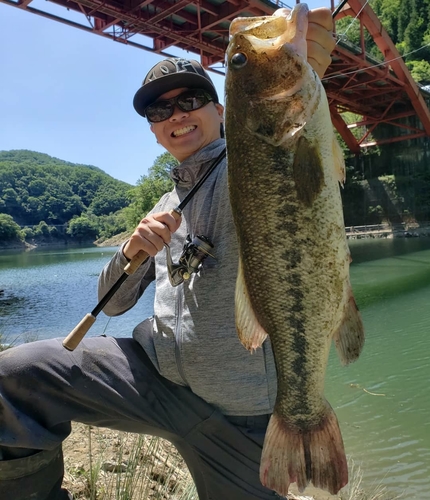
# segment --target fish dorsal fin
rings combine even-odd
[[[252,352],[262,345],[267,336],[267,334],[258,321],[253,310],[249,297],[244,278],[242,261],[239,257],[239,263],[238,274],[236,284],[235,300],[236,322],[236,326],[239,338],[241,342],[248,350]]]
[[[305,136],[301,136],[298,141],[293,163],[293,176],[297,192],[298,199],[307,206],[311,206],[314,201],[320,193],[324,184],[324,174],[321,155],[317,147],[308,140]]]

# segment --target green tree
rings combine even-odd
[[[104,239],[108,238],[126,231],[127,229],[127,224],[125,215],[124,210],[108,215],[104,215],[97,217],[98,236]]]
[[[430,0],[373,0],[372,7],[389,35],[399,51],[401,55],[406,55],[408,61],[419,61],[424,60],[430,62],[430,47],[425,47],[429,42],[428,37],[430,37]],[[336,29],[339,34],[345,33],[347,40],[358,47],[360,46],[360,39],[359,24],[358,20],[353,21],[351,17],[346,17],[336,21]],[[366,52],[377,58],[383,59],[373,40],[365,29],[365,46]]]
[[[118,189],[118,186],[113,183],[110,184],[106,183],[101,187],[99,188],[89,206],[89,210],[96,215],[100,216],[103,215],[107,215],[116,212],[126,206],[128,202],[128,198],[127,196],[129,189]]]
[[[71,220],[68,227],[67,232],[71,237],[76,239],[81,242],[87,240],[92,240],[96,239],[98,231],[96,223],[87,216],[83,215],[85,216],[76,217]]]
[[[129,196],[132,202],[124,211],[129,229],[134,228],[139,222],[153,207],[161,197],[162,195],[171,190],[173,186],[173,182],[170,176],[171,170],[180,163],[169,153],[166,152],[157,157],[153,165],[148,171],[148,175],[144,176],[140,178],[136,187],[130,190]]]
[[[14,220],[10,215],[4,214],[0,214],[0,241],[4,241],[19,240],[21,239],[21,234],[20,227]]]
[[[423,85],[430,85],[430,62],[423,60],[418,61],[411,61],[407,63],[409,69],[414,80]]]
[[[50,235],[50,230],[48,224],[44,221],[40,221],[38,225],[33,226],[33,233],[35,237],[49,237]]]

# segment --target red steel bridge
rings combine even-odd
[[[365,0],[349,0],[337,15],[336,19],[348,16],[360,23],[361,47],[356,47],[342,41],[337,44],[332,56],[332,61],[323,81],[329,101],[333,123],[352,152],[358,154],[361,149],[372,145],[430,136],[430,114],[426,101],[430,103],[430,94],[419,88],[412,78],[403,60],[375,14]],[[231,20],[236,17],[270,15],[278,8],[287,6],[279,0],[49,0],[54,4],[64,7],[64,15],[59,16],[50,13],[48,8],[36,8],[31,0],[0,0],[1,2],[100,36],[165,56],[171,56],[169,49],[177,47],[198,55],[203,65],[214,71],[223,73],[224,55],[228,42],[228,31]],[[370,33],[383,56],[385,61],[375,61],[366,54],[364,48],[364,28]],[[341,115],[347,111],[360,115],[360,121],[347,124]],[[377,133],[379,124],[390,125],[391,132],[388,137]],[[81,23],[67,17],[68,11],[81,13]],[[356,126],[360,133],[351,133]]]

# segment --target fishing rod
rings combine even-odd
[[[63,346],[68,350],[72,351],[76,348],[95,321],[97,316],[102,310],[127,278],[131,275],[135,273],[140,266],[149,256],[145,251],[140,250],[130,261],[124,268],[124,272],[113,285],[90,313],[87,313],[85,316],[63,341]],[[213,171],[226,156],[226,149],[224,148],[205,173],[189,192],[179,205],[170,212],[173,217],[178,221],[181,216],[183,210]],[[197,270],[196,266],[194,269]]]
[[[342,0],[340,3],[333,12],[332,15],[333,20],[345,5],[348,1],[349,0]]]

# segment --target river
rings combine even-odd
[[[354,293],[361,311],[366,331],[366,344],[360,360],[348,367],[341,367],[333,348],[326,378],[326,395],[336,412],[342,429],[347,455],[356,468],[360,468],[363,475],[362,487],[370,492],[380,485],[385,488],[391,499],[400,494],[403,498],[424,500],[430,497],[430,238],[350,241],[353,262],[351,272]],[[97,275],[116,248],[81,248],[75,249],[48,250],[44,249],[28,252],[0,252],[0,304],[0,330],[7,342],[14,343],[66,335],[96,304]],[[134,308],[121,317],[109,319],[101,312],[88,335],[106,334],[129,337],[135,324],[151,314],[154,290],[151,286],[145,296]]]

